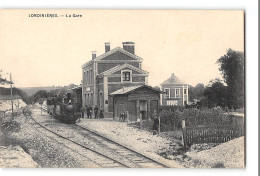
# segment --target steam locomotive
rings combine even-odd
[[[62,96],[59,94],[56,95],[47,99],[47,108],[48,114],[65,123],[71,124],[75,123],[77,119],[79,119],[81,115],[80,110],[80,106],[75,100],[75,98],[72,98],[72,94],[71,93],[67,93],[63,96]]]

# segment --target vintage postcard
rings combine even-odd
[[[245,168],[245,66],[244,43],[244,10],[238,10],[40,10],[11,10],[0,10],[0,124],[0,167],[5,168],[202,168]]]

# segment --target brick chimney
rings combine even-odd
[[[92,51],[92,59],[95,59],[96,57],[96,51]]]
[[[105,45],[105,52],[111,51],[110,50],[110,42],[106,42]]]
[[[135,43],[133,42],[124,42],[122,43],[123,45],[123,49],[133,54],[135,54]]]

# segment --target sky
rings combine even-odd
[[[97,56],[103,54],[105,49],[104,42],[111,42],[111,50],[117,46],[122,47],[122,42],[129,41],[135,42],[135,54],[143,58],[143,69],[149,72],[148,84],[152,86],[157,86],[169,77],[173,73],[186,83],[194,86],[199,83],[208,84],[210,80],[217,78],[222,78],[221,73],[218,69],[220,67],[216,63],[217,59],[226,53],[228,48],[239,51],[244,51],[244,12],[237,10],[0,10],[0,69],[4,73],[11,72],[16,87],[63,86],[71,83],[80,84],[82,77],[81,70],[81,66],[91,59],[91,51],[97,51]],[[58,18],[38,17],[29,17],[30,14],[48,14],[58,14]],[[82,17],[64,17],[67,15],[75,14],[82,15]]]

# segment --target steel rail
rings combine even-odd
[[[150,157],[135,150],[126,146],[115,141],[96,132],[90,129],[77,124],[73,124],[81,128],[94,134],[97,135],[97,136],[102,138],[113,143],[126,149],[145,158],[154,162],[154,163],[158,163],[157,164],[162,166],[166,168],[171,168],[165,164],[161,163],[162,162],[157,161],[154,159]]]
[[[93,160],[86,156],[71,148],[63,144],[64,143],[60,142],[56,139],[54,139],[54,138],[47,135],[42,132],[38,129],[36,127],[37,132],[38,131],[49,138],[60,144],[64,145],[64,147],[65,147],[70,150],[85,158],[86,158],[90,161],[96,164],[96,165],[100,165],[98,166],[102,167],[102,165]],[[38,125],[40,124],[35,123]]]
[[[140,152],[126,146],[111,139],[94,131],[90,129],[77,124],[74,124],[74,125],[79,127],[91,133],[96,135],[97,136],[102,138],[113,143],[130,151],[143,157],[144,158],[149,160],[152,161],[152,162],[162,166],[165,168],[172,168],[167,165],[156,160],[155,159],[148,156],[142,153],[140,153]],[[42,109],[46,111],[47,110],[43,108]],[[36,106],[39,108],[41,108],[41,107]],[[70,140],[69,138],[68,140]]]
[[[125,167],[130,168],[129,166],[124,163],[121,162],[102,153],[90,148],[90,147],[85,146],[79,143],[65,137],[47,128],[38,122],[31,116],[31,119],[37,124],[46,130],[58,136],[59,137],[71,142],[81,147],[91,151],[100,155],[115,162],[120,164],[124,166]]]

